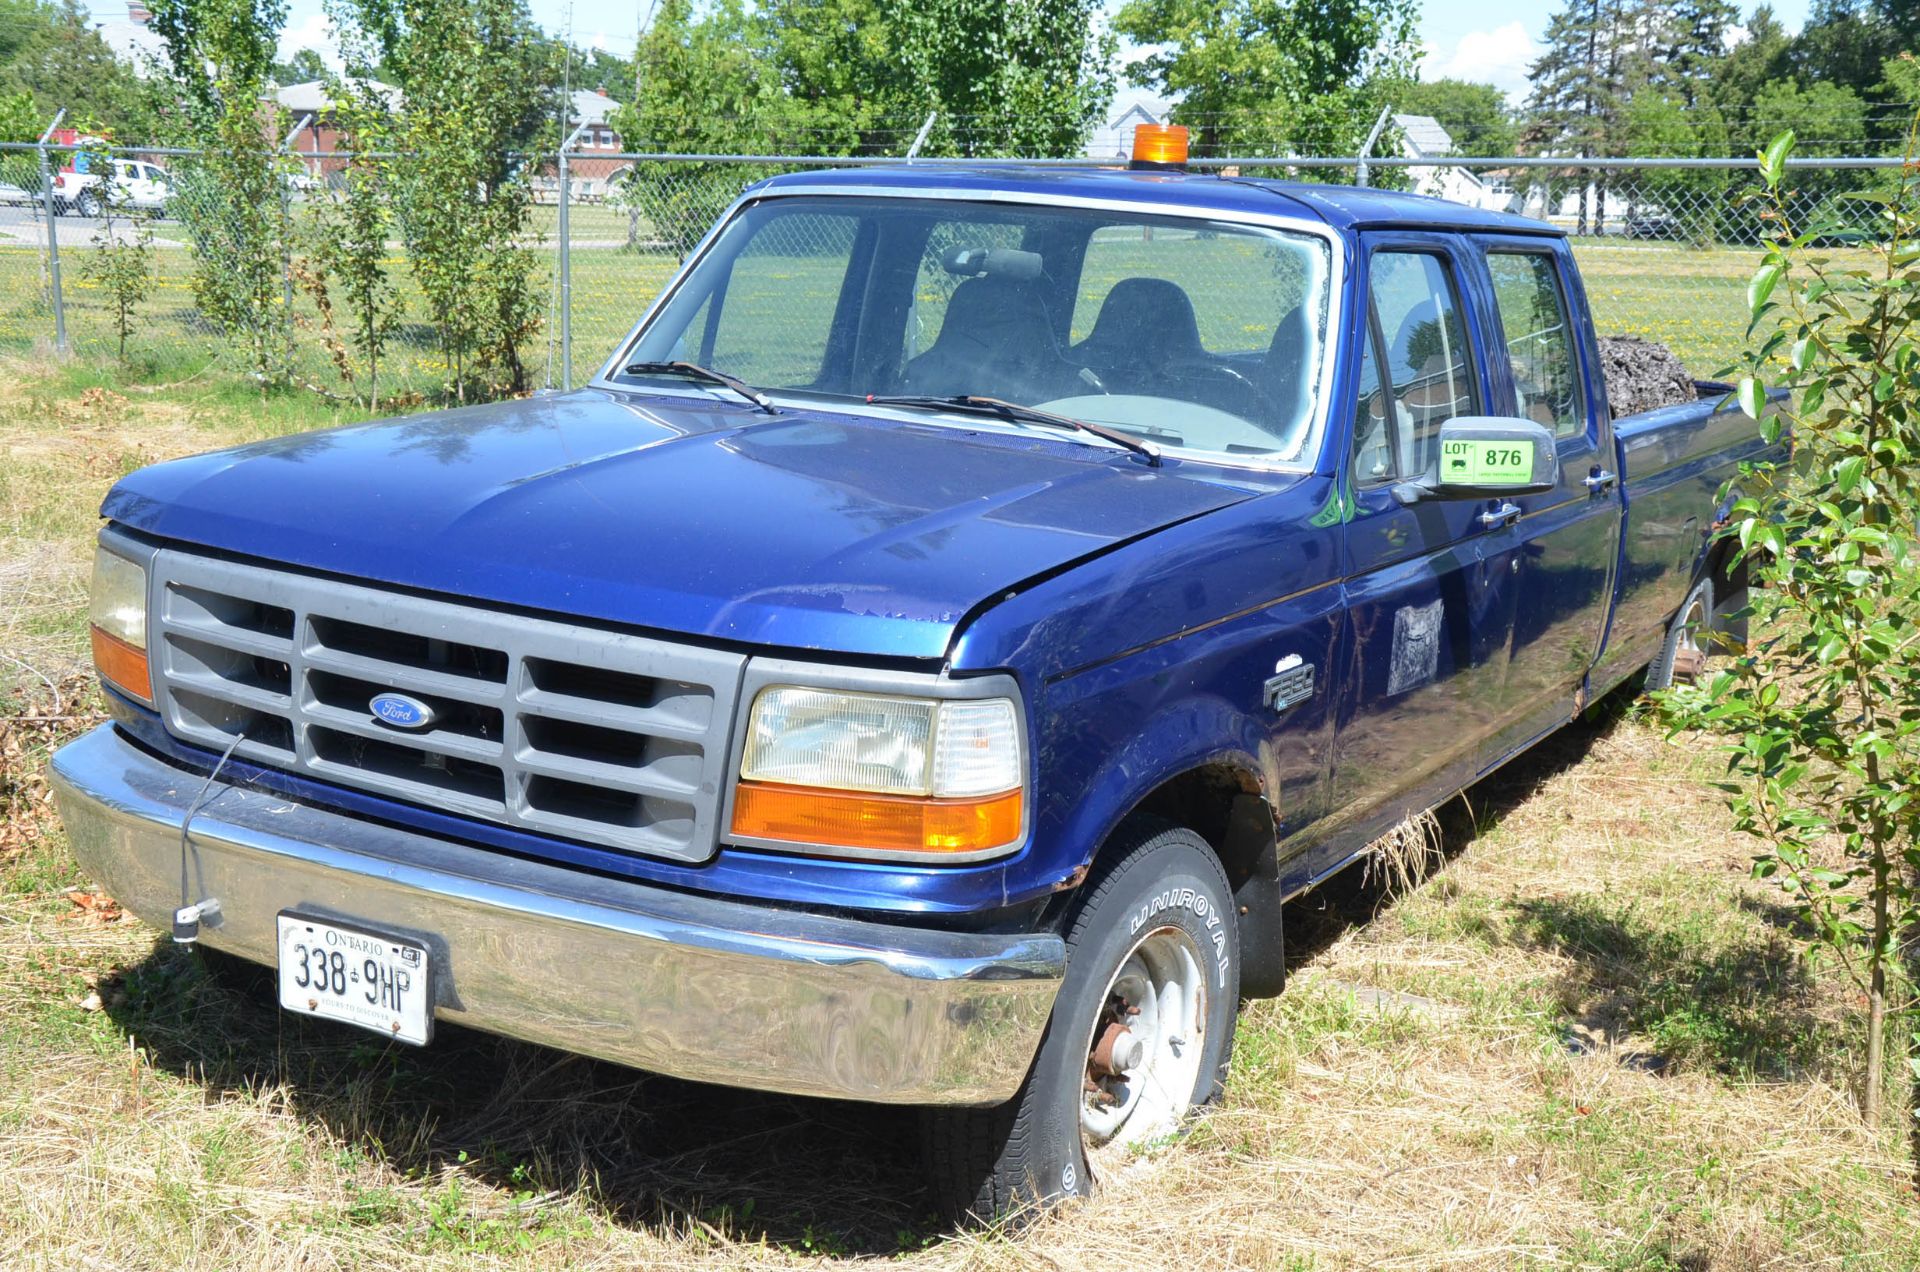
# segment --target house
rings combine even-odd
[[[342,170],[348,161],[333,157],[334,152],[350,148],[336,119],[327,81],[317,80],[279,88],[272,98],[285,113],[288,121],[288,148],[301,155],[301,162],[311,177],[323,181],[332,173]],[[390,85],[369,80],[368,87],[383,101],[390,112],[398,112],[404,101],[402,91]]]
[[[1415,163],[1403,169],[1414,192],[1478,208],[1499,211],[1518,211],[1520,203],[1506,182],[1490,181],[1487,176],[1443,162],[1456,153],[1453,138],[1433,116],[1409,114],[1393,114],[1392,121],[1399,138],[1400,154],[1411,160],[1434,160],[1432,164]]]
[[[117,60],[130,68],[138,78],[147,79],[170,74],[171,66],[164,40],[151,29],[152,12],[136,0],[129,0],[126,19],[104,22],[97,25],[96,32]]]
[[[568,168],[570,197],[574,203],[603,200],[609,192],[609,185],[631,168],[631,161],[622,157],[623,144],[611,124],[611,117],[621,104],[602,90],[575,90],[569,96],[563,131],[572,138]],[[557,163],[548,160],[530,181],[536,197],[544,201],[559,200]]]
[[[1159,124],[1167,122],[1170,111],[1169,103],[1154,96],[1140,95],[1117,102],[1107,121],[1092,131],[1083,153],[1086,158],[1125,162],[1131,155],[1135,126],[1142,124]]]

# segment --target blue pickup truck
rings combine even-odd
[[[1181,172],[919,166],[781,175],[744,192],[584,390],[290,437],[144,468],[108,494],[96,563],[91,636],[113,719],[56,755],[55,788],[78,861],[135,914],[221,953],[275,968],[280,1006],[423,1045],[442,1020],[706,1082],[919,1107],[934,1196],[959,1217],[1072,1195],[1223,1089],[1240,999],[1282,990],[1282,903],[1356,860],[1384,833],[1522,753],[1628,677],[1686,673],[1738,604],[1744,569],[1714,532],[1722,483],[1772,451],[1717,384],[1660,411],[1612,418],[1581,281],[1564,237],[1546,224],[1395,193]]]

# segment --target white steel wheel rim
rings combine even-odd
[[[1680,644],[1682,648],[1692,652],[1701,652],[1699,633],[1706,620],[1704,599],[1696,595],[1690,603],[1682,624]]]
[[[1681,620],[1676,649],[1675,669],[1676,677],[1690,681],[1698,679],[1705,667],[1710,652],[1702,645],[1701,634],[1709,621],[1704,597],[1696,594],[1689,602]]]
[[[1205,1047],[1207,987],[1197,942],[1182,929],[1168,925],[1146,933],[1132,946],[1109,980],[1089,1033],[1080,1114],[1083,1141],[1088,1152],[1122,1150],[1174,1131],[1192,1103]],[[1138,1062],[1124,1067],[1100,1065],[1101,1044],[1118,1023],[1138,1046]]]

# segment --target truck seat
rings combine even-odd
[[[908,392],[938,396],[984,394],[1029,404],[1090,391],[1078,368],[1060,353],[1045,297],[1030,282],[987,276],[965,280],[951,295],[938,336],[926,351],[907,362],[902,382]]]
[[[1072,350],[1072,357],[1092,369],[1111,392],[1165,394],[1169,368],[1209,361],[1197,327],[1194,306],[1184,289],[1169,280],[1149,277],[1128,277],[1116,283],[1105,298],[1090,334]]]
[[[1311,418],[1311,403],[1307,398],[1313,382],[1314,359],[1312,347],[1314,337],[1305,304],[1300,304],[1282,318],[1277,326],[1266,357],[1255,376],[1256,385],[1267,398],[1271,418],[1260,420],[1261,425],[1278,438],[1280,452],[1290,454],[1298,444]]]

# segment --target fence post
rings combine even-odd
[[[564,142],[558,154],[559,226],[560,319],[561,323],[561,375],[563,392],[571,389],[572,373],[571,354],[572,348],[570,279],[570,178],[567,148]]]
[[[68,350],[64,309],[64,301],[57,241],[57,203],[52,169],[49,158],[48,142],[67,112],[62,108],[40,138],[38,152],[48,236],[48,260],[50,295],[55,327],[55,349],[60,352]]]
[[[1383,107],[1364,143],[1356,163],[1356,187],[1367,187],[1369,183],[1369,159],[1376,144],[1390,117],[1392,109],[1391,104]]]

